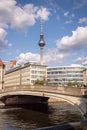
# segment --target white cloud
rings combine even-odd
[[[83,65],[87,65],[87,57],[79,57],[74,61],[78,62]]]
[[[69,11],[68,11],[64,13],[64,15],[66,18],[69,14]]]
[[[0,52],[4,46],[4,48],[11,46],[11,44],[7,41],[9,40],[5,40],[5,38],[7,34],[7,33],[4,29],[0,28]]]
[[[28,7],[24,7],[24,9],[19,8],[21,7],[16,7],[14,11],[14,16],[11,23],[11,27],[14,28],[19,29],[23,29],[27,26],[31,26],[34,25],[36,20],[35,19],[35,12],[33,12],[34,8],[32,4],[30,6],[28,5],[26,6],[30,7],[30,11],[32,11],[28,13],[24,10],[28,10],[26,8]]]
[[[6,39],[5,41],[5,38],[7,34],[8,33],[4,30],[7,29],[12,28],[10,29],[24,30],[25,32],[26,27],[31,26],[33,26],[38,18],[39,18],[39,14],[42,13],[43,15],[43,20],[48,20],[48,18],[50,14],[49,10],[48,9],[43,7],[43,8],[38,7],[33,5],[34,4],[27,4],[23,6],[20,6],[20,8],[17,4],[16,0],[0,0],[0,26],[1,30],[0,31],[1,31],[0,42],[0,47],[2,47],[3,45],[3,47],[7,45],[8,47],[8,45],[11,46],[11,43],[10,45]]]
[[[86,44],[87,46],[87,26],[83,27],[79,27],[74,31],[72,31],[72,36],[65,36],[61,39],[57,41],[57,46],[59,50],[60,51],[66,52],[69,51],[67,52],[73,51],[80,50],[84,48],[85,46]]]
[[[78,22],[78,23],[82,23],[80,24],[84,23],[87,24],[87,17],[83,17],[85,18],[80,18]]]
[[[60,8],[56,0],[45,0],[43,1],[50,5],[50,10],[55,13],[57,13],[58,12]]]
[[[72,12],[71,17],[73,17],[74,19],[75,15],[74,12],[73,14]]]
[[[45,64],[55,63],[53,62],[57,63],[61,63],[63,59],[65,56],[65,55],[61,53],[60,55],[57,51],[56,53],[56,49],[52,49],[50,50],[45,54],[44,55],[43,59]],[[31,61],[37,62],[40,63],[40,54],[36,54],[29,52],[25,53],[21,53],[17,58],[18,63],[25,63]]]
[[[14,10],[16,6],[16,1],[14,0],[6,0],[8,1],[4,0],[0,0],[0,27],[7,28],[11,22],[11,21],[13,18],[14,14]]]
[[[73,9],[79,9],[83,7],[87,4],[87,0],[75,0],[74,3]]]
[[[82,62],[82,61],[87,59],[86,57],[78,57],[76,60],[76,61],[81,62]]]
[[[55,48],[53,49],[49,49],[45,55],[44,56],[44,62],[47,64],[56,62],[54,63],[61,63],[63,59],[65,56],[63,53],[59,53],[57,49]]]
[[[64,16],[68,19],[64,22],[67,24],[69,24],[73,22],[72,19],[73,17],[74,19],[75,15],[74,13],[70,14],[68,10],[67,12],[64,13]]]
[[[43,20],[48,20],[48,18],[50,14],[49,10],[47,8],[43,7],[39,8],[41,7],[34,6],[33,4],[27,4],[21,7],[17,6],[17,2],[14,0],[0,0],[0,27],[6,28],[11,26],[13,28],[19,29],[23,29],[27,26],[31,26],[35,24],[37,17],[38,19],[40,14],[41,15],[42,13]]]
[[[48,20],[50,13],[48,9],[43,7],[42,6],[40,10],[38,10],[37,15],[37,17],[40,17],[44,20]]]
[[[72,64],[69,66],[74,67],[79,67],[83,65],[78,64]]]
[[[34,54],[30,52],[26,53],[22,53],[17,57],[18,61],[18,63],[25,63],[31,61],[35,61],[39,62],[39,54]]]

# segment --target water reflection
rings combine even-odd
[[[75,108],[68,104],[63,102],[64,103],[58,102],[60,103],[50,103],[47,108],[47,106],[38,106],[34,107],[36,106],[29,107],[29,105],[27,109],[26,107],[24,108],[13,108],[1,109],[0,112],[0,126],[1,130],[26,130],[38,128],[45,126],[48,126],[60,123],[67,122],[76,122],[81,120],[82,118],[80,114]]]

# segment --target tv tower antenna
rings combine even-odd
[[[40,17],[40,39],[38,43],[39,47],[40,47],[40,64],[43,65],[43,51],[45,44],[43,32],[43,20],[41,16]]]
[[[40,34],[43,34],[43,20],[41,16],[40,19]]]

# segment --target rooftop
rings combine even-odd
[[[3,66],[4,64],[0,58],[0,66]]]

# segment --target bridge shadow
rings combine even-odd
[[[44,113],[49,113],[48,103],[44,104],[36,103],[34,104],[27,104],[23,105],[22,103],[22,105],[18,105],[18,107],[30,110],[37,111]]]
[[[48,113],[48,102],[45,100],[48,100],[48,98],[40,96],[32,96],[28,95],[30,96],[26,95],[7,95],[9,96],[4,96],[0,98],[0,101],[4,103],[5,104],[5,108],[8,107],[6,108],[11,107],[9,108],[14,107],[16,107],[29,109],[45,113]]]
[[[13,126],[17,128],[17,127],[21,129],[19,130],[23,130],[27,128],[29,128],[26,130],[30,129],[29,130],[35,129],[36,130],[36,128],[40,128],[48,126],[52,126],[54,124],[52,119],[48,116],[49,115],[45,113],[45,115],[41,110],[41,112],[39,111],[40,109],[39,107],[39,110],[36,109],[38,108],[35,108],[35,106],[32,106],[34,107],[33,109],[33,111],[31,106],[31,109],[29,106],[29,108],[25,106],[24,105],[24,109],[20,108],[8,108],[7,106],[7,109],[3,109],[4,112],[3,112],[6,117],[9,117],[8,124],[12,125],[9,127],[13,127]],[[16,125],[16,126],[14,125],[15,123]],[[36,110],[38,111],[36,111],[34,110]]]
[[[31,110],[27,109],[15,109],[17,108],[9,109],[7,107],[7,110],[5,110],[4,115],[8,115],[6,116],[9,117],[9,122],[11,125],[11,127],[15,124],[18,126],[15,126],[21,128],[19,129],[24,129],[24,127],[25,125],[28,129],[33,130],[31,129],[35,130],[33,129],[38,130],[76,130],[76,128],[80,127],[79,123],[67,123],[69,122],[58,124],[58,122],[55,124],[53,124],[53,122],[52,118],[49,117],[48,114],[45,113],[45,116],[44,113],[41,112],[39,116],[38,115],[38,111],[34,111],[30,109]],[[11,124],[12,122],[13,124]]]

